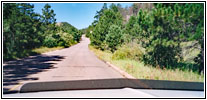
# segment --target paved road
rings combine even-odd
[[[9,61],[11,62],[4,63],[3,70],[3,84],[4,92],[9,91],[14,91],[19,90],[22,84],[29,82],[46,81],[57,81],[74,80],[78,80],[99,79],[104,79],[119,78],[123,78],[123,76],[121,75],[116,71],[100,60],[89,50],[88,45],[91,41],[83,36],[81,42],[69,48],[67,48],[60,50],[50,52],[35,56],[31,56],[27,58],[25,58],[21,60]]]

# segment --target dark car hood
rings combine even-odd
[[[143,89],[152,89],[171,90],[183,90],[204,91],[204,83],[200,82],[192,82],[174,81],[158,80],[154,80],[136,79],[124,79],[120,78],[122,79],[106,79],[88,80],[84,80],[66,81],[59,81],[41,82],[37,82],[27,83],[22,86],[19,92],[21,93],[30,92],[50,91],[54,91],[73,90],[82,90],[101,89],[120,89],[124,88]]]

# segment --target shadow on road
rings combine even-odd
[[[4,91],[8,91],[8,88],[5,87],[12,85],[16,85],[19,84],[19,81],[30,80],[38,80],[38,78],[32,78],[27,76],[30,75],[45,71],[48,69],[52,69],[54,68],[53,65],[57,63],[52,63],[48,61],[60,61],[65,58],[62,56],[53,56],[41,55],[37,55],[39,56],[35,56],[26,58],[19,60],[11,61],[4,63],[3,70],[3,89]]]

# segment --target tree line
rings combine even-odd
[[[123,14],[121,14],[123,9],[121,9],[120,4],[111,4],[108,9],[106,2],[100,11],[96,11],[95,20],[86,30],[85,28],[86,36],[90,37],[91,41],[91,45],[101,50],[109,50],[117,56],[118,51],[119,55],[128,57],[131,51],[127,54],[124,54],[124,52],[120,52],[120,48],[125,47],[125,44],[135,42],[135,46],[139,46],[144,50],[134,50],[132,56],[139,56],[134,58],[138,58],[139,61],[141,61],[147,65],[163,68],[172,68],[179,65],[180,62],[183,62],[182,52],[181,47],[181,43],[191,41],[196,41],[201,47],[200,52],[197,57],[194,58],[194,62],[196,63],[196,70],[199,72],[203,71],[204,67],[204,21],[204,4],[198,3],[169,3],[157,3],[148,9],[139,8],[137,4],[133,4],[133,7],[136,14],[130,16],[129,20],[124,24]],[[134,45],[129,45],[132,46],[126,48],[133,48]]]
[[[4,3],[3,6],[3,59],[6,60],[22,57],[33,49],[36,48],[43,46],[48,47],[54,47],[61,46],[68,47],[78,42],[79,42],[81,36],[81,32],[73,26],[66,22],[61,23],[57,25],[55,17],[56,15],[54,11],[49,4],[45,4],[44,8],[42,10],[42,14],[35,13],[34,10],[34,5],[27,3]]]

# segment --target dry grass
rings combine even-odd
[[[55,47],[51,48],[45,47],[42,47],[34,49],[31,51],[38,53],[39,54],[52,51],[57,50],[64,48],[65,47]]]
[[[96,49],[91,46],[88,47],[99,57],[99,58],[103,60],[108,61],[113,64],[119,67],[123,70],[130,74],[138,79],[146,79],[163,80],[168,80],[185,81],[189,81],[204,82],[204,75],[200,75],[191,71],[184,71],[177,69],[174,70],[170,69],[162,69],[149,66],[144,65],[142,62],[140,62],[133,60],[127,59],[113,60],[112,57],[113,54],[112,53],[99,50]]]

